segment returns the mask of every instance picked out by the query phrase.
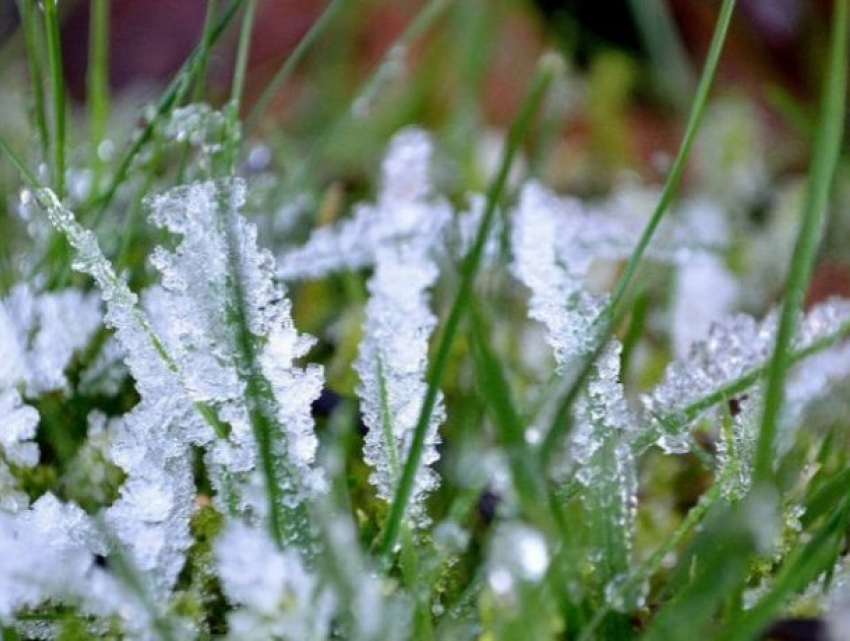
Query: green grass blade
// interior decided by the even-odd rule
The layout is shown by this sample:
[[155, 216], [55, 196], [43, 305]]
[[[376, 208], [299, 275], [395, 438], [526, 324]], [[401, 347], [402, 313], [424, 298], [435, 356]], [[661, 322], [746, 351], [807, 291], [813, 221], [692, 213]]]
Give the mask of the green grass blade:
[[615, 287], [606, 312], [601, 315], [605, 322], [621, 304], [636, 273], [645, 252], [676, 193], [692, 147], [696, 138], [729, 28], [736, 0], [724, 0], [718, 17], [707, 58], [703, 68], [691, 108], [682, 140], [661, 193], [660, 199], [647, 224]]
[[241, 27], [234, 69], [230, 100], [226, 108], [227, 128], [228, 134], [225, 143], [225, 151], [227, 170], [229, 174], [235, 173], [241, 139], [241, 127], [239, 116], [247, 69], [250, 46], [257, 6], [256, 0], [247, 0]]
[[756, 482], [767, 482], [772, 475], [773, 449], [778, 421], [782, 409], [786, 375], [790, 364], [790, 350], [797, 321], [812, 273], [824, 226], [829, 195], [839, 156], [844, 128], [848, 66], [848, 0], [837, 0], [835, 4], [828, 71], [820, 120], [814, 145], [812, 162], [800, 229], [794, 249], [776, 336], [776, 340], [767, 380], [762, 421], [756, 450], [754, 471]]
[[57, 0], [46, 0], [42, 3], [44, 14], [48, 59], [48, 67], [50, 79], [53, 114], [52, 150], [53, 154], [53, 182], [56, 193], [60, 200], [65, 197], [66, 147], [66, 115], [64, 73], [63, 69], [60, 36], [60, 30], [57, 6]]
[[105, 162], [100, 153], [100, 146], [105, 137], [109, 116], [109, 83], [108, 76], [109, 20], [109, 0], [93, 0], [90, 11], [89, 42], [89, 59], [87, 81], [87, 97], [89, 117], [89, 128], [91, 161], [94, 188], [98, 189], [104, 168]]
[[30, 83], [33, 94], [32, 109], [34, 123], [43, 157], [46, 162], [50, 147], [43, 83], [43, 61], [42, 36], [36, 4], [30, 0], [19, 0], [18, 5], [21, 18], [30, 77]]

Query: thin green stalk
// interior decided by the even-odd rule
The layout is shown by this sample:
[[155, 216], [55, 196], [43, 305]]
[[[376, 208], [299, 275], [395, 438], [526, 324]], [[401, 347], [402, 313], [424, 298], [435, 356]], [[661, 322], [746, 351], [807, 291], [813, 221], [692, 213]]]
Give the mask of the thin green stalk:
[[43, 4], [48, 58], [48, 67], [50, 78], [53, 107], [53, 180], [56, 193], [60, 200], [65, 197], [66, 109], [65, 100], [64, 70], [63, 72], [59, 22], [57, 8], [57, 0], [44, 0]]
[[691, 149], [695, 140], [703, 115], [731, 20], [736, 0], [724, 0], [718, 17], [709, 51], [702, 72], [687, 122], [685, 132], [658, 202], [632, 254], [626, 264], [604, 313], [600, 317], [606, 321], [622, 302], [648, 246], [676, 193]]
[[206, 76], [209, 63], [211, 42], [210, 39], [216, 24], [216, 18], [217, 8], [219, 3], [215, 0], [207, 0], [207, 5], [204, 20], [202, 42], [206, 40], [207, 46], [200, 48], [197, 71], [194, 78], [194, 85], [191, 98], [191, 102], [200, 102], [204, 94]]
[[408, 455], [379, 548], [382, 556], [388, 557], [394, 550], [399, 531], [410, 497], [424, 447], [425, 436], [436, 401], [441, 380], [449, 361], [449, 356], [462, 320], [468, 309], [468, 304], [483, 255], [485, 245], [507, 182], [507, 176], [520, 149], [523, 140], [554, 76], [561, 65], [560, 59], [554, 54], [545, 54], [538, 63], [530, 88], [509, 131], [499, 170], [488, 191], [484, 213], [477, 232], [474, 245], [462, 264], [460, 285], [453, 301], [428, 374], [428, 385]]
[[[201, 103], [206, 87], [205, 83], [209, 61], [210, 48], [206, 47], [202, 49], [201, 55], [198, 64], [198, 68], [193, 81], [193, 88], [190, 99], [191, 103]], [[182, 146], [181, 156], [177, 169], [174, 184], [179, 186], [185, 182], [185, 174], [192, 151], [190, 141], [185, 141]], [[203, 29], [202, 41], [206, 40], [214, 27], [216, 18], [217, 4], [216, 0], [207, 0]]]
[[782, 409], [785, 381], [790, 362], [790, 350], [798, 318], [813, 269], [824, 226], [829, 195], [839, 156], [844, 127], [848, 66], [848, 0], [836, 0], [833, 18], [829, 62], [820, 120], [813, 150], [813, 157], [802, 216], [802, 221], [792, 257], [783, 305], [781, 310], [772, 360], [768, 374], [761, 425], [755, 457], [754, 474], [757, 482], [766, 482], [772, 477], [773, 448], [778, 421]]
[[33, 94], [33, 118], [43, 156], [45, 161], [49, 152], [49, 135], [44, 95], [43, 76], [43, 55], [41, 39], [42, 35], [36, 11], [36, 4], [30, 0], [19, 0], [18, 4], [23, 28], [25, 45], [27, 52], [27, 61], [29, 69], [31, 86]]
[[256, 0], [247, 0], [247, 2], [243, 16], [235, 63], [231, 89], [231, 97], [226, 109], [227, 127], [227, 138], [225, 142], [226, 150], [225, 155], [228, 173], [235, 173], [241, 139], [239, 115], [244, 87], [257, 4]]
[[93, 175], [93, 185], [95, 190], [99, 187], [105, 164], [105, 160], [101, 156], [100, 147], [105, 137], [109, 115], [108, 57], [109, 37], [109, 0], [92, 0], [90, 12], [89, 41], [89, 56], [87, 82], [87, 98], [89, 118], [91, 162]]
[[304, 36], [298, 43], [295, 48], [275, 74], [259, 98], [254, 104], [244, 122], [243, 126], [246, 133], [253, 130], [256, 126], [260, 118], [267, 108], [272, 98], [279, 92], [308, 51], [334, 18], [349, 0], [332, 0]]

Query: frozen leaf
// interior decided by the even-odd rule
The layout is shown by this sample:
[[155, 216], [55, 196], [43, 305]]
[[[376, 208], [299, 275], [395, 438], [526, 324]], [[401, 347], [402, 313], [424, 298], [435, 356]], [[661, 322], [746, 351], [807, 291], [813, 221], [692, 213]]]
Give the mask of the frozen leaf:
[[[257, 247], [257, 229], [238, 212], [245, 200], [245, 186], [240, 180], [196, 183], [175, 189], [150, 200], [152, 222], [180, 238], [174, 250], [156, 249], [152, 261], [162, 275], [162, 287], [147, 291], [146, 305], [192, 400], [207, 404], [229, 428], [229, 436], [212, 441], [207, 459], [225, 512], [234, 503], [238, 509], [270, 517], [267, 499], [255, 491], [258, 484], [266, 486], [266, 497], [281, 492], [277, 508], [294, 511], [326, 486], [322, 472], [315, 466], [316, 440], [310, 406], [320, 392], [324, 380], [320, 367], [297, 367], [296, 360], [305, 355], [313, 340], [295, 331], [285, 290], [274, 279], [275, 263], [270, 253]], [[284, 525], [288, 542], [304, 536], [307, 526], [292, 513]], [[275, 476], [263, 479], [256, 476], [261, 473]]]
[[[427, 387], [425, 381], [428, 341], [437, 321], [429, 307], [428, 292], [438, 277], [437, 260], [451, 215], [448, 203], [434, 197], [429, 168], [432, 151], [430, 139], [421, 129], [409, 128], [397, 134], [391, 142], [382, 166], [382, 185], [375, 205], [360, 205], [352, 218], [335, 229], [318, 229], [304, 247], [288, 254], [283, 259], [280, 273], [285, 278], [314, 278], [336, 270], [373, 266], [374, 270], [367, 285], [371, 297], [366, 307], [363, 336], [355, 366], [360, 379], [357, 391], [363, 402], [364, 420], [369, 429], [365, 442], [364, 460], [375, 469], [370, 478], [382, 499], [391, 501], [410, 447]], [[437, 485], [437, 477], [429, 466], [437, 459], [438, 427], [445, 415], [440, 398], [430, 419], [425, 441], [425, 450], [414, 483], [411, 512], [421, 518], [423, 496]]]
[[519, 203], [513, 217], [512, 244], [514, 259], [514, 274], [530, 289], [529, 316], [547, 326], [547, 338], [553, 349], [559, 371], [563, 372], [575, 358], [589, 353], [595, 345], [595, 323], [604, 306], [604, 298], [590, 293], [585, 289], [582, 280], [592, 258], [579, 246], [568, 258], [562, 255], [557, 238], [575, 236], [586, 214], [578, 200], [559, 199], [539, 185], [530, 183], [522, 191]]
[[[364, 333], [355, 366], [360, 378], [358, 393], [363, 401], [362, 411], [369, 430], [365, 438], [364, 460], [374, 469], [370, 479], [378, 489], [378, 496], [390, 502], [397, 488], [401, 468], [408, 455], [427, 386], [426, 379], [428, 340], [436, 324], [436, 319], [429, 309], [427, 291], [437, 278], [437, 268], [427, 257], [412, 247], [404, 248], [388, 247], [379, 252], [374, 272], [368, 283], [370, 297], [365, 310]], [[425, 448], [415, 480], [410, 510], [420, 519], [424, 497], [439, 481], [429, 466], [438, 459], [436, 446], [439, 441], [437, 430], [444, 417], [443, 403], [439, 400], [430, 420], [425, 440]]]

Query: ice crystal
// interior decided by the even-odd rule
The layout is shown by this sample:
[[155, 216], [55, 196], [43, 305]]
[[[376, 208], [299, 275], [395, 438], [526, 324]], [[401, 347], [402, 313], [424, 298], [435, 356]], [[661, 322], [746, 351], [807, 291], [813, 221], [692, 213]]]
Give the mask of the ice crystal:
[[39, 454], [37, 444], [33, 441], [39, 420], [38, 412], [33, 408], [24, 404], [18, 392], [14, 389], [0, 389], [0, 441], [0, 510], [11, 513], [16, 513], [26, 508], [28, 504], [27, 496], [17, 487], [8, 464], [24, 467], [31, 467], [37, 464]]
[[67, 388], [67, 381], [64, 372], [74, 353], [86, 346], [101, 324], [101, 315], [97, 297], [71, 289], [55, 292], [34, 293], [28, 285], [20, 284], [14, 287], [0, 303], [0, 385], [22, 385], [27, 395], [37, 395], [43, 392]]
[[607, 345], [594, 364], [585, 388], [576, 401], [568, 454], [574, 462], [576, 479], [585, 486], [584, 501], [590, 520], [599, 522], [605, 531], [605, 543], [596, 542], [608, 548], [598, 550], [602, 557], [608, 557], [606, 567], [598, 569], [606, 583], [627, 570], [637, 504], [637, 482], [636, 461], [630, 444], [635, 432], [635, 420], [626, 402], [622, 385], [619, 380], [621, 345], [613, 341]]
[[593, 257], [578, 244], [566, 257], [558, 239], [577, 237], [586, 215], [580, 202], [576, 200], [559, 199], [539, 185], [532, 183], [525, 186], [513, 218], [512, 242], [515, 274], [530, 289], [529, 315], [544, 324], [548, 330], [547, 338], [554, 350], [558, 368], [562, 373], [572, 359], [591, 352], [595, 344], [595, 323], [604, 305], [605, 298], [589, 293], [581, 281]]
[[53, 495], [47, 494], [36, 501], [30, 509], [11, 515], [0, 510], [0, 547], [3, 551], [3, 560], [0, 564], [0, 620], [6, 619], [21, 608], [37, 606], [47, 599], [62, 603], [78, 603], [89, 590], [89, 578], [95, 572], [94, 553], [105, 553], [104, 545], [99, 539], [86, 514], [78, 507], [60, 502]]
[[[598, 261], [620, 260], [629, 257], [652, 208], [635, 215], [634, 208], [640, 209], [640, 199], [629, 192], [619, 192], [608, 201], [589, 207], [577, 199], [559, 197], [535, 182], [525, 184], [513, 217], [512, 240], [515, 276], [530, 289], [529, 315], [547, 326], [551, 343], [561, 372], [576, 358], [586, 354], [596, 345], [596, 322], [605, 305], [606, 296], [592, 293], [586, 282], [592, 266]], [[706, 218], [706, 202], [694, 201], [682, 205], [684, 223], [662, 225], [646, 255], [656, 260], [686, 264], [696, 257], [710, 255], [722, 244], [723, 236], [710, 226], [695, 222]]]
[[321, 587], [317, 579], [305, 566], [297, 553], [292, 550], [279, 550], [264, 531], [237, 522], [231, 522], [215, 543], [215, 554], [224, 593], [236, 609], [228, 615], [230, 637], [235, 639], [268, 638], [297, 640], [324, 639], [328, 637], [334, 608], [334, 598], [331, 592]]
[[[677, 360], [669, 365], [661, 382], [651, 394], [644, 396], [643, 403], [659, 445], [668, 452], [679, 453], [687, 451], [689, 447], [688, 427], [708, 408], [701, 407], [704, 400], [720, 392], [724, 387], [753, 374], [768, 363], [773, 351], [776, 329], [776, 313], [770, 313], [760, 322], [745, 314], [734, 315], [714, 324], [705, 340], [693, 344], [687, 358]], [[819, 341], [833, 338], [845, 330], [850, 322], [850, 301], [832, 299], [813, 308], [799, 323], [792, 346], [799, 350], [809, 348]], [[737, 405], [741, 398], [725, 398]]]
[[[358, 392], [363, 401], [363, 416], [369, 431], [366, 436], [364, 458], [374, 469], [371, 479], [381, 497], [388, 501], [392, 499], [400, 474], [400, 467], [407, 457], [426, 389], [424, 374], [426, 370], [427, 341], [437, 321], [428, 308], [426, 292], [436, 279], [438, 270], [422, 256], [411, 256], [414, 250], [406, 252], [394, 247], [389, 247], [379, 253], [375, 271], [368, 285], [370, 296], [364, 320], [364, 336], [355, 366], [360, 378]], [[422, 498], [437, 482], [436, 476], [428, 466], [437, 459], [438, 425], [444, 420], [441, 404], [430, 418], [421, 469], [416, 478], [411, 505], [421, 505]]]

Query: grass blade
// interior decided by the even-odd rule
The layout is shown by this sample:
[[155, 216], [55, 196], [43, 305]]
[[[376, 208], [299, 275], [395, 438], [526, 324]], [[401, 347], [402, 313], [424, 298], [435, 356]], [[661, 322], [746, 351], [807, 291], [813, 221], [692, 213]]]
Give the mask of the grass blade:
[[754, 470], [756, 482], [767, 482], [772, 475], [773, 449], [778, 420], [782, 409], [786, 375], [791, 361], [790, 354], [795, 326], [812, 273], [823, 230], [828, 198], [839, 156], [844, 127], [848, 66], [848, 0], [837, 0], [835, 4], [828, 71], [820, 121], [817, 131], [801, 226], [793, 252], [785, 294], [779, 320], [774, 351], [767, 378], [763, 415], [757, 445]]

